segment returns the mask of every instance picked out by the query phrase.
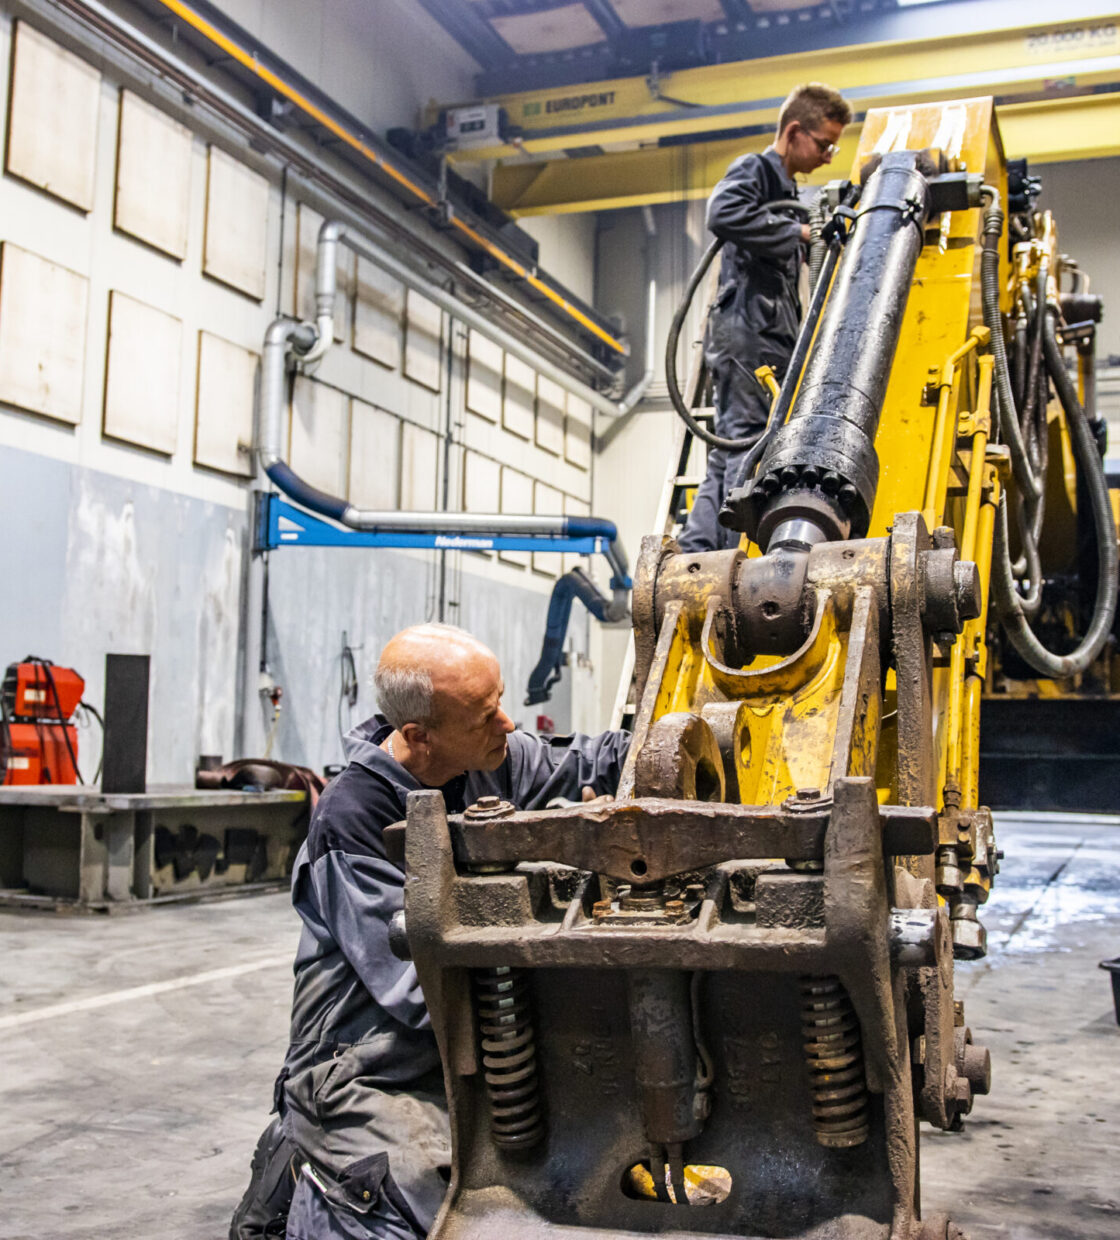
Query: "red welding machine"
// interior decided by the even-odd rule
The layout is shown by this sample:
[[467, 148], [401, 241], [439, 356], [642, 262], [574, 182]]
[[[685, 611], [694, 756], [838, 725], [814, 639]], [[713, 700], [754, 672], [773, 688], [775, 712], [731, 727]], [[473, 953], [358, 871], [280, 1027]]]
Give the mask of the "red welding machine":
[[9, 665], [0, 688], [3, 710], [3, 732], [0, 736], [0, 766], [4, 785], [71, 784], [80, 782], [77, 766], [78, 741], [76, 728], [70, 721], [81, 700], [85, 682], [76, 671], [30, 656], [25, 661]]

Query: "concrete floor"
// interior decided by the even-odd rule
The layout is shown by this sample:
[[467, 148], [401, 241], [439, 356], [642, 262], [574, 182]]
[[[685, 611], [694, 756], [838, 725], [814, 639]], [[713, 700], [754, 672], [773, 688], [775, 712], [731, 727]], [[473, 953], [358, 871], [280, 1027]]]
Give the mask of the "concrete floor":
[[[284, 895], [169, 908], [110, 918], [0, 914], [0, 1238], [12, 1240], [220, 1240], [245, 1181], [249, 1155], [269, 1109], [270, 1088], [285, 1048], [291, 960], [299, 928]], [[924, 1133], [922, 1161], [926, 1209], [948, 1209], [974, 1240], [1111, 1240], [1120, 1235], [1120, 1036], [1101, 959], [1120, 956], [1120, 819], [1036, 818], [1002, 818], [998, 834], [1008, 856], [986, 918], [992, 952], [986, 961], [964, 967], [957, 985], [977, 1040], [990, 1046], [996, 1071], [993, 1094], [980, 1100], [963, 1134]]]

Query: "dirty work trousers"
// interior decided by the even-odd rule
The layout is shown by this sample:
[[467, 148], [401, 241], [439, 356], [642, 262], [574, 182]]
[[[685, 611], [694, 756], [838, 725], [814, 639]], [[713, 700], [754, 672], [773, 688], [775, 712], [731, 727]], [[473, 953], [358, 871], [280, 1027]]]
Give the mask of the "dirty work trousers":
[[[434, 1071], [404, 1090], [370, 1086], [368, 1077], [350, 1075], [347, 1052], [305, 1071], [285, 1084], [281, 1121], [273, 1121], [262, 1140], [277, 1132], [284, 1148], [272, 1160], [292, 1169], [285, 1181], [292, 1189], [285, 1231], [266, 1230], [279, 1224], [266, 1218], [277, 1199], [257, 1211], [242, 1202], [231, 1230], [231, 1240], [255, 1240], [282, 1235], [291, 1240], [424, 1240], [441, 1203], [450, 1173], [450, 1149], [447, 1111], [441, 1074]], [[275, 1175], [260, 1177], [263, 1192], [275, 1181]]]

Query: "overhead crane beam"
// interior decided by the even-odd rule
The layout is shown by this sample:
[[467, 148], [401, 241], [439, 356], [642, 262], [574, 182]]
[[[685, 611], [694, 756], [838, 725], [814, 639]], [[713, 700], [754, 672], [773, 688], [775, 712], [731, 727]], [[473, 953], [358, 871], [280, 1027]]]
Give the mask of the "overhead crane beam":
[[678, 71], [660, 81], [662, 92], [695, 106], [681, 107], [654, 96], [646, 79], [639, 76], [494, 97], [486, 101], [505, 107], [511, 124], [521, 132], [518, 141], [455, 153], [450, 158], [464, 162], [560, 152], [621, 143], [649, 143], [724, 130], [773, 126], [783, 98], [795, 81], [824, 80], [843, 92], [861, 113], [868, 109], [929, 99], [993, 94], [1006, 101], [1057, 91], [1083, 93], [1120, 86], [1120, 12], [1114, 0], [1077, 5], [1076, 15], [997, 29], [973, 29], [915, 42], [885, 42], [830, 48]]
[[[763, 149], [773, 137], [769, 131], [755, 135], [580, 158], [500, 165], [493, 175], [492, 194], [495, 203], [516, 217], [615, 209], [707, 197], [730, 163], [738, 155]], [[1001, 129], [1008, 157], [1047, 163], [1120, 155], [1120, 92], [1019, 103], [1000, 107]], [[862, 129], [855, 124], [847, 129], [833, 163], [807, 179], [810, 184], [820, 184], [851, 167]]]

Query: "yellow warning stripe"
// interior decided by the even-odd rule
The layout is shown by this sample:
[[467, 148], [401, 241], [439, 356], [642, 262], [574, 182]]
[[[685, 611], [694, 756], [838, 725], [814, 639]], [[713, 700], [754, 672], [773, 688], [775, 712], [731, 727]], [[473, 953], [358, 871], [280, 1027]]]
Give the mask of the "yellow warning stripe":
[[[180, 0], [160, 0], [163, 5], [239, 63], [369, 161], [426, 205], [435, 206], [435, 201], [428, 192], [269, 69], [259, 63], [254, 55], [236, 43]], [[519, 276], [574, 320], [618, 353], [625, 354], [626, 349], [622, 342], [612, 336], [550, 286], [463, 221], [452, 215], [451, 224], [496, 260]]]

